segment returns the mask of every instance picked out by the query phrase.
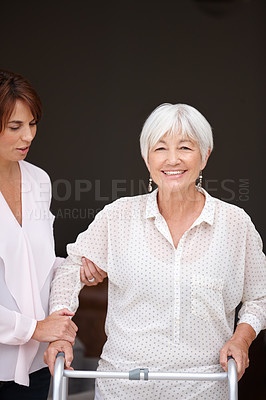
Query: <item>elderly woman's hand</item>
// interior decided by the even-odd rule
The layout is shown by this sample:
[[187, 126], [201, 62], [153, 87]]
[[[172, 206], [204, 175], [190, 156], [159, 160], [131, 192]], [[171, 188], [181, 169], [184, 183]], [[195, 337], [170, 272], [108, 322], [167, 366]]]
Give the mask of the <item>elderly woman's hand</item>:
[[80, 269], [80, 278], [82, 282], [83, 283], [87, 286], [95, 286], [99, 283], [103, 281], [107, 276], [106, 272], [105, 272], [96, 265], [91, 261], [88, 259], [84, 257], [82, 257], [82, 265]]
[[43, 358], [44, 362], [48, 365], [51, 375], [53, 376], [54, 372], [54, 367], [56, 359], [57, 354], [60, 352], [64, 352], [65, 356], [65, 369], [72, 370], [74, 369], [70, 366], [73, 359], [73, 352], [72, 345], [67, 341], [61, 340], [50, 343], [50, 345], [49, 345], [44, 353]]
[[227, 358], [228, 356], [232, 356], [235, 360], [236, 361], [237, 369], [238, 380], [240, 380], [244, 373], [246, 368], [249, 366], [249, 362], [248, 351], [249, 347], [247, 343], [245, 341], [230, 339], [223, 347], [220, 352], [220, 363], [222, 367], [226, 372], [228, 363]]
[[226, 357], [231, 356], [236, 360], [238, 380], [240, 380], [244, 373], [246, 368], [249, 366], [249, 358], [248, 354], [250, 345], [255, 338], [256, 334], [254, 330], [250, 325], [245, 323], [240, 323], [237, 327], [234, 334], [230, 340], [224, 345], [220, 352], [220, 363], [223, 369], [227, 372], [227, 368], [228, 362]]

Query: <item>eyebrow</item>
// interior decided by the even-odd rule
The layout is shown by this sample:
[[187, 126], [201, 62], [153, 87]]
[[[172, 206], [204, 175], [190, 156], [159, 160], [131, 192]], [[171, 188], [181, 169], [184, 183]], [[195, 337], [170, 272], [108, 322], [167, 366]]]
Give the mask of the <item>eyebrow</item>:
[[[12, 123], [23, 124], [23, 121], [17, 120], [10, 120], [12, 121], [8, 121], [8, 124]], [[37, 120], [34, 118], [29, 122], [31, 123]]]
[[[180, 143], [189, 142], [193, 144], [192, 140], [188, 139], [182, 139], [181, 138]], [[166, 142], [162, 139], [161, 139], [157, 142], [160, 143], [166, 144]]]
[[181, 138], [180, 143], [187, 142], [189, 142], [193, 144], [192, 140], [188, 139], [182, 139]]
[[17, 120], [11, 120], [13, 121], [8, 121], [8, 124], [13, 123], [21, 124], [24, 122]]

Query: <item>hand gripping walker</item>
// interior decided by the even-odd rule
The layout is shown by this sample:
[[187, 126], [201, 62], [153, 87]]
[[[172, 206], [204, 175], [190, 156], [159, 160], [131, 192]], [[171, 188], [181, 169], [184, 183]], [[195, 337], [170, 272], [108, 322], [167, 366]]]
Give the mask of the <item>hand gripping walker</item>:
[[57, 353], [57, 358], [55, 364], [53, 383], [53, 400], [66, 400], [68, 393], [68, 378], [111, 378], [135, 380], [184, 380], [207, 381], [213, 381], [228, 380], [229, 392], [229, 400], [238, 400], [237, 370], [235, 361], [232, 357], [228, 357], [228, 372], [216, 373], [186, 373], [164, 372], [149, 372], [148, 368], [140, 368], [132, 370], [128, 372], [120, 372], [84, 371], [80, 370], [74, 371], [64, 369], [64, 352]]

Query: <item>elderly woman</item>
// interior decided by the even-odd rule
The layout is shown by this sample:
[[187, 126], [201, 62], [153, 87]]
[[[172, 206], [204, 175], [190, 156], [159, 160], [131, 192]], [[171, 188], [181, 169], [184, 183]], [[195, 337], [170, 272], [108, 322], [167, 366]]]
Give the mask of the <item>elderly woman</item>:
[[[159, 187], [150, 194], [119, 199], [103, 209], [86, 231], [78, 236], [76, 243], [68, 245], [68, 258], [58, 269], [52, 285], [51, 302], [51, 312], [65, 307], [74, 312], [78, 306], [78, 295], [81, 288], [79, 270], [84, 255], [108, 274], [109, 282], [108, 310], [106, 324], [107, 339], [99, 363], [99, 370], [129, 370], [142, 366], [154, 371], [218, 372], [227, 368], [227, 356], [231, 355], [236, 359], [239, 380], [248, 365], [248, 348], [260, 330], [266, 328], [266, 278], [265, 259], [260, 238], [249, 217], [242, 209], [213, 198], [201, 187], [203, 170], [213, 147], [212, 131], [208, 122], [195, 108], [182, 104], [163, 104], [154, 110], [145, 123], [140, 138], [141, 152], [150, 173], [149, 192], [152, 191], [152, 180]], [[227, 395], [226, 382], [151, 381], [143, 382], [98, 379], [96, 386], [96, 399], [168, 399], [175, 398], [224, 400]], [[71, 360], [71, 346], [65, 341], [52, 343], [44, 356], [52, 371], [55, 354], [61, 350], [65, 350], [68, 364]], [[242, 302], [237, 328], [234, 333], [235, 309]]]
[[[0, 69], [0, 322], [0, 396], [2, 400], [27, 399], [42, 400], [47, 398], [50, 379], [50, 373], [43, 361], [43, 354], [48, 342], [61, 338], [73, 343], [76, 335], [77, 327], [68, 317], [74, 314], [67, 309], [58, 311], [48, 317], [48, 304], [52, 277], [59, 260], [55, 258], [53, 231], [53, 216], [49, 210], [51, 198], [51, 186], [49, 176], [40, 168], [24, 161], [37, 132], [37, 125], [41, 118], [42, 108], [39, 97], [29, 82], [23, 76]], [[97, 274], [95, 284], [99, 280]]]

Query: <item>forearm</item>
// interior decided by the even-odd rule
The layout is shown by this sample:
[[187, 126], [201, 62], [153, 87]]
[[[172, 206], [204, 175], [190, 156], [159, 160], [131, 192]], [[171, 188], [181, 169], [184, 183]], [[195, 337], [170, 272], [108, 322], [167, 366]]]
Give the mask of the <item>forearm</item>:
[[[51, 287], [50, 306], [50, 313], [65, 307], [74, 312], [77, 310], [79, 302], [78, 301], [78, 295], [83, 286], [84, 286], [80, 280], [80, 270], [82, 266], [82, 257], [86, 257], [105, 271], [107, 270], [108, 248], [108, 233], [107, 229], [108, 225], [107, 220], [106, 213], [102, 212], [98, 214], [93, 222], [86, 231], [78, 235], [76, 242], [71, 244], [67, 245], [68, 258], [57, 268]], [[99, 247], [95, 245], [95, 237], [99, 236], [101, 245]], [[101, 254], [98, 256], [95, 254]]]
[[79, 302], [78, 297], [79, 293], [83, 286], [80, 280], [80, 274], [81, 256], [79, 264], [76, 259], [68, 257], [57, 269], [51, 286], [50, 303], [50, 313], [51, 313], [60, 309], [65, 308], [73, 312], [77, 310]]
[[256, 337], [256, 333], [252, 326], [247, 323], [242, 323], [238, 324], [234, 333], [231, 339], [233, 341], [239, 341], [245, 343], [248, 347], [249, 348], [251, 344]]

